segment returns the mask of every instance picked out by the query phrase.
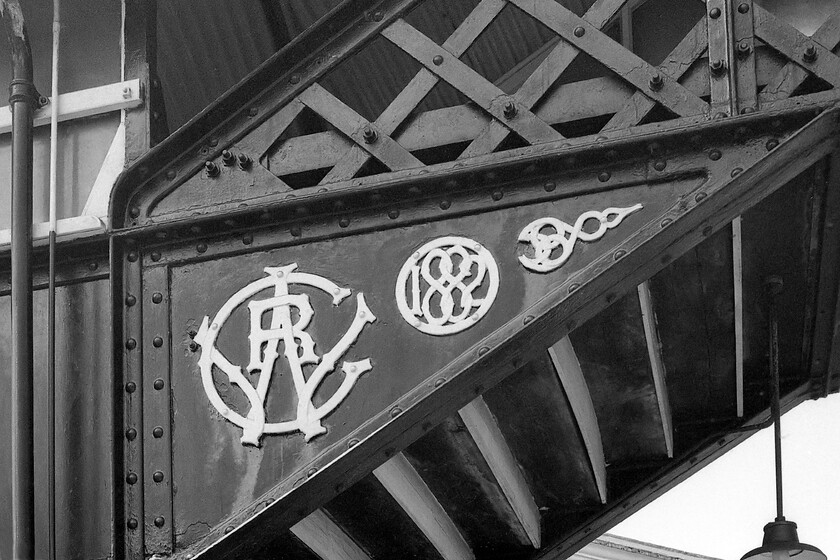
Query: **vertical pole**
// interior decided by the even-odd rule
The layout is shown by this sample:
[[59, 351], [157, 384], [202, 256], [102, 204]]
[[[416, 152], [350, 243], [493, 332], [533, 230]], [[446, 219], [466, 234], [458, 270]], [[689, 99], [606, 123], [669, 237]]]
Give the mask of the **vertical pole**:
[[32, 81], [33, 76], [31, 54], [19, 0], [0, 0], [0, 11], [10, 45], [13, 74], [10, 90], [10, 105], [12, 112], [12, 238], [11, 242], [12, 298], [12, 540], [14, 560], [34, 559], [34, 438], [33, 359], [31, 237], [32, 221], [32, 136], [33, 114], [39, 100]]
[[57, 206], [57, 166], [58, 144], [58, 75], [60, 24], [60, 0], [53, 0], [52, 88], [50, 147], [49, 208], [49, 269], [48, 310], [48, 464], [48, 547], [50, 560], [56, 560], [56, 515], [55, 502], [56, 496], [55, 473], [55, 423], [56, 323], [56, 296], [55, 273]]
[[774, 422], [775, 475], [776, 481], [776, 492], [777, 514], [776, 521], [784, 521], [783, 508], [781, 444], [780, 418], [781, 414], [780, 405], [779, 360], [778, 331], [778, 320], [776, 306], [776, 296], [782, 291], [783, 282], [780, 276], [769, 276], [766, 281], [768, 293], [770, 348], [769, 358], [770, 362], [772, 389], [771, 412]]

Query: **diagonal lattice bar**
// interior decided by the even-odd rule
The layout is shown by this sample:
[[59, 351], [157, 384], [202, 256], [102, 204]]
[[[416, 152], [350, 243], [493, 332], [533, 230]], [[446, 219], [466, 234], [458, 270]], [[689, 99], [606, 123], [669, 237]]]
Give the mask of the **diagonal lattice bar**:
[[300, 94], [298, 99], [340, 131], [351, 139], [390, 169], [397, 170], [424, 166], [421, 162], [385, 133], [376, 129], [372, 124], [321, 86], [316, 83]]
[[[703, 17], [666, 58], [660, 68], [663, 72], [675, 80], [679, 80], [689, 69], [692, 63], [696, 61], [707, 49], [707, 29], [706, 18]], [[652, 99], [640, 91], [636, 91], [631, 98], [607, 123], [603, 129], [605, 131], [633, 126], [639, 123], [657, 105]]]
[[[574, 60], [581, 51], [561, 38], [559, 42], [525, 81], [514, 96], [518, 102], [532, 109]], [[508, 129], [498, 121], [492, 119], [485, 129], [464, 151], [459, 157], [462, 159], [493, 152], [504, 140], [508, 134]], [[592, 5], [582, 18], [598, 29], [602, 29], [621, 8], [627, 0], [600, 0]]]
[[[797, 62], [789, 61], [771, 80], [759, 95], [759, 101], [768, 102], [788, 98], [806, 79], [811, 74]], [[840, 10], [831, 14], [828, 18], [812, 36], [811, 40], [833, 51], [840, 45]]]
[[531, 144], [537, 144], [564, 138], [545, 122], [534, 115], [528, 108], [506, 94], [500, 89], [403, 20], [398, 20], [380, 33], [386, 38], [425, 66]]
[[[781, 21], [759, 5], [755, 5], [755, 11], [754, 22], [756, 35], [770, 46], [792, 61], [797, 63], [805, 69], [835, 87], [840, 87], [840, 57], [835, 55], [823, 45], [813, 40], [787, 24]], [[809, 49], [813, 49], [813, 54], [809, 53]]]
[[[402, 123], [441, 80], [437, 75], [423, 67], [382, 113], [375, 123], [378, 129], [389, 135], [393, 134]], [[506, 0], [482, 0], [444, 43], [443, 48], [456, 57], [460, 57], [492, 22], [507, 4]], [[322, 180], [323, 184], [351, 178], [366, 164], [370, 156], [362, 149], [354, 144], [347, 153], [330, 171]]]
[[[704, 101], [670, 78], [661, 74], [658, 70], [619, 44], [586, 21], [552, 0], [509, 0], [515, 5], [551, 29], [561, 37], [592, 57], [651, 98], [679, 116], [694, 116], [708, 113], [708, 105]], [[656, 75], [662, 80], [654, 86], [651, 81]]]

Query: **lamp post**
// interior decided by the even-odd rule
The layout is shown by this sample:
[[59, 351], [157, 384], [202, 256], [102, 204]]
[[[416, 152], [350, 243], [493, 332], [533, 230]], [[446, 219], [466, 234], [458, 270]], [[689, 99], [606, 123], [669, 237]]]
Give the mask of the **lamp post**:
[[773, 388], [771, 406], [771, 412], [774, 423], [775, 464], [777, 514], [774, 521], [765, 525], [762, 546], [754, 549], [745, 554], [741, 560], [785, 560], [791, 558], [798, 560], [826, 560], [826, 555], [816, 547], [799, 542], [796, 523], [786, 520], [783, 513], [782, 470], [781, 452], [779, 366], [778, 325], [776, 306], [776, 297], [782, 290], [783, 282], [780, 276], [771, 276], [766, 281], [768, 300], [770, 328], [770, 365]]

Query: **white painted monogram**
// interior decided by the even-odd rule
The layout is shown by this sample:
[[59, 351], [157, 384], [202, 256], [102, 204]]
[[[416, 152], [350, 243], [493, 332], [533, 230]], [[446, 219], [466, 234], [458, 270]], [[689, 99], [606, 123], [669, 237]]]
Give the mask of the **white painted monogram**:
[[449, 236], [430, 241], [417, 250], [405, 263], [399, 273], [396, 285], [396, 300], [401, 315], [407, 322], [422, 332], [433, 335], [448, 335], [462, 331], [473, 325], [487, 313], [497, 295], [499, 284], [499, 275], [497, 265], [489, 251], [480, 244], [468, 238]]
[[[363, 293], [358, 293], [354, 318], [348, 330], [330, 351], [319, 357], [315, 351], [315, 343], [306, 330], [315, 314], [308, 295], [289, 293], [289, 285], [306, 285], [322, 290], [331, 296], [336, 307], [352, 293], [349, 289], [341, 288], [325, 278], [311, 274], [296, 272], [297, 263], [285, 266], [264, 268], [267, 276], [249, 284], [231, 296], [211, 321], [206, 315], [194, 340], [202, 347], [199, 363], [204, 388], [210, 401], [222, 416], [243, 429], [242, 443], [258, 446], [262, 435], [301, 431], [306, 441], [327, 431], [320, 422], [345, 399], [361, 375], [373, 367], [369, 359], [353, 362], [343, 362], [344, 379], [334, 394], [318, 408], [311, 402], [315, 392], [325, 377], [334, 371], [337, 362], [357, 339], [366, 325], [377, 320], [366, 305]], [[250, 358], [246, 370], [260, 373], [256, 388], [250, 383], [239, 366], [233, 365], [215, 346], [218, 334], [233, 311], [247, 300], [260, 292], [273, 288], [273, 297], [249, 301], [250, 323]], [[298, 401], [295, 419], [274, 423], [266, 422], [265, 402], [277, 358], [279, 341], [283, 342], [284, 356], [289, 366]], [[237, 385], [249, 400], [250, 409], [246, 417], [230, 409], [221, 398], [213, 380], [213, 365], [226, 374], [232, 384]], [[263, 315], [271, 310], [269, 329], [262, 328]], [[316, 365], [307, 378], [304, 374], [305, 365]]]
[[[538, 272], [549, 272], [562, 266], [571, 256], [577, 241], [593, 242], [600, 239], [608, 230], [617, 226], [628, 215], [643, 208], [640, 203], [628, 208], [608, 208], [602, 212], [598, 211], [588, 211], [581, 214], [572, 226], [558, 219], [549, 217], [537, 219], [529, 224], [521, 231], [518, 240], [529, 244], [533, 249], [533, 256], [520, 255], [519, 259], [523, 266], [530, 270]], [[599, 224], [595, 232], [582, 231], [588, 220], [596, 220]], [[552, 259], [552, 255], [559, 246], [561, 253]], [[547, 230], [553, 230], [553, 233], [543, 233]]]

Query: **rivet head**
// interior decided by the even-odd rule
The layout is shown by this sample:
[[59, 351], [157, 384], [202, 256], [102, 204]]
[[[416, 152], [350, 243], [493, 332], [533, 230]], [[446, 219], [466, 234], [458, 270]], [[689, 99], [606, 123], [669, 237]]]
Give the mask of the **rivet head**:
[[743, 170], [743, 169], [739, 167], [735, 167], [731, 172], [731, 177], [735, 177], [744, 171]]
[[345, 217], [344, 217], [339, 220], [339, 223], [340, 227], [345, 228], [349, 226], [350, 222], [349, 218]]
[[164, 432], [162, 426], [158, 426], [154, 428], [152, 433], [154, 437], [158, 439], [162, 437]]
[[710, 9], [709, 15], [712, 19], [716, 19], [720, 17], [721, 14], [721, 10], [716, 7], [711, 10]]
[[770, 151], [774, 149], [779, 145], [779, 141], [776, 139], [771, 139], [767, 141], [765, 146], [768, 151]]
[[451, 204], [452, 203], [448, 200], [442, 200], [439, 205], [441, 209], [445, 210], [450, 208]]
[[207, 247], [206, 243], [199, 243], [196, 247], [196, 251], [199, 253], [204, 253], [206, 252], [208, 247]]
[[716, 161], [721, 159], [722, 154], [720, 150], [714, 149], [709, 152], [709, 159]]
[[556, 188], [556, 183], [552, 182], [548, 182], [546, 183], [545, 183], [543, 189], [547, 192], [553, 192]]
[[755, 112], [756, 108], [753, 106], [748, 106], [740, 109], [740, 114], [750, 114]]
[[605, 171], [600, 173], [599, 172], [598, 179], [600, 182], [606, 182], [610, 180], [611, 176], [610, 172]]
[[163, 297], [161, 293], [159, 292], [155, 292], [152, 297], [152, 299], [153, 303], [158, 304], [162, 302]]
[[504, 194], [500, 191], [494, 191], [491, 196], [494, 201], [498, 201], [502, 199]]
[[393, 209], [388, 212], [388, 215], [390, 219], [396, 219], [398, 218], [400, 214], [399, 210]]
[[738, 12], [741, 14], [745, 14], [749, 12], [749, 5], [746, 3], [740, 3], [738, 7]]
[[234, 527], [232, 526], [227, 526], [226, 528], [225, 526], [224, 533], [227, 534], [228, 534], [234, 530]]
[[300, 226], [291, 226], [290, 231], [291, 235], [295, 237], [300, 237], [302, 233]]
[[249, 117], [255, 117], [258, 113], [258, 108], [254, 107], [251, 107], [248, 112]]
[[138, 260], [139, 256], [137, 252], [135, 251], [130, 251], [127, 256], [127, 260], [130, 262], [135, 262]]
[[139, 216], [140, 212], [140, 208], [135, 206], [130, 208], [129, 213], [130, 217], [132, 218], [136, 218]]
[[579, 38], [583, 36], [584, 36], [585, 32], [584, 28], [580, 26], [579, 26], [574, 29], [574, 35]]
[[159, 516], [154, 519], [154, 525], [159, 528], [163, 527], [165, 523], [165, 521], [164, 517], [160, 516]]
[[661, 227], [664, 228], [671, 224], [674, 221], [670, 218], [666, 218], [662, 220], [660, 224]]
[[156, 471], [153, 475], [153, 478], [154, 482], [158, 483], [162, 482], [164, 478], [164, 474], [160, 471]]
[[300, 81], [300, 75], [296, 74], [293, 74], [290, 78], [290, 83], [294, 84], [298, 84]]
[[485, 346], [482, 346], [478, 351], [479, 356], [484, 355], [489, 351], [489, 347]]
[[135, 349], [137, 344], [135, 339], [133, 338], [129, 338], [128, 340], [127, 338], [125, 345], [126, 349], [131, 350]]
[[577, 290], [578, 289], [580, 285], [576, 283], [574, 283], [568, 287], [568, 292], [571, 293]]
[[131, 472], [127, 474], [126, 478], [126, 482], [131, 485], [135, 485], [138, 480], [138, 477], [136, 473]]
[[159, 378], [154, 381], [153, 385], [156, 391], [157, 390], [162, 390], [164, 387], [165, 383], [164, 383], [163, 379]]
[[130, 394], [135, 392], [136, 390], [136, 383], [134, 382], [130, 382], [126, 383], [125, 388], [126, 392]]
[[126, 525], [128, 529], [133, 530], [137, 529], [138, 525], [138, 521], [136, 519], [132, 518], [128, 520]]
[[159, 348], [163, 345], [163, 341], [162, 337], [158, 336], [155, 336], [153, 340], [153, 346], [157, 348]]
[[614, 253], [614, 260], [619, 260], [625, 256], [627, 252], [625, 251], [627, 250], [620, 249]]
[[153, 252], [152, 251], [151, 256], [152, 261], [157, 262], [161, 259], [161, 253], [159, 252]]
[[438, 66], [442, 64], [444, 59], [443, 60], [443, 56], [439, 55], [435, 55], [432, 60], [433, 64]]
[[136, 297], [130, 294], [126, 296], [125, 301], [126, 306], [131, 307], [135, 305], [136, 303]]
[[663, 160], [659, 160], [655, 162], [653, 166], [656, 171], [664, 171], [666, 167], [666, 162]]
[[348, 441], [348, 447], [352, 448], [352, 447], [356, 446], [359, 442], [359, 440], [355, 438], [352, 439]]
[[707, 194], [703, 192], [699, 192], [695, 197], [695, 201], [698, 202], [700, 202], [701, 201], [707, 197]]
[[136, 439], [137, 433], [136, 429], [132, 428], [130, 428], [126, 430], [125, 434], [126, 438], [128, 441], [132, 441]]
[[253, 243], [253, 235], [249, 234], [245, 234], [242, 239], [242, 243], [245, 245], [249, 245]]
[[390, 417], [394, 418], [398, 416], [402, 413], [402, 409], [398, 407], [394, 407], [390, 412]]
[[446, 380], [443, 378], [439, 378], [435, 380], [434, 385], [435, 387], [439, 387], [443, 385], [444, 384]]

